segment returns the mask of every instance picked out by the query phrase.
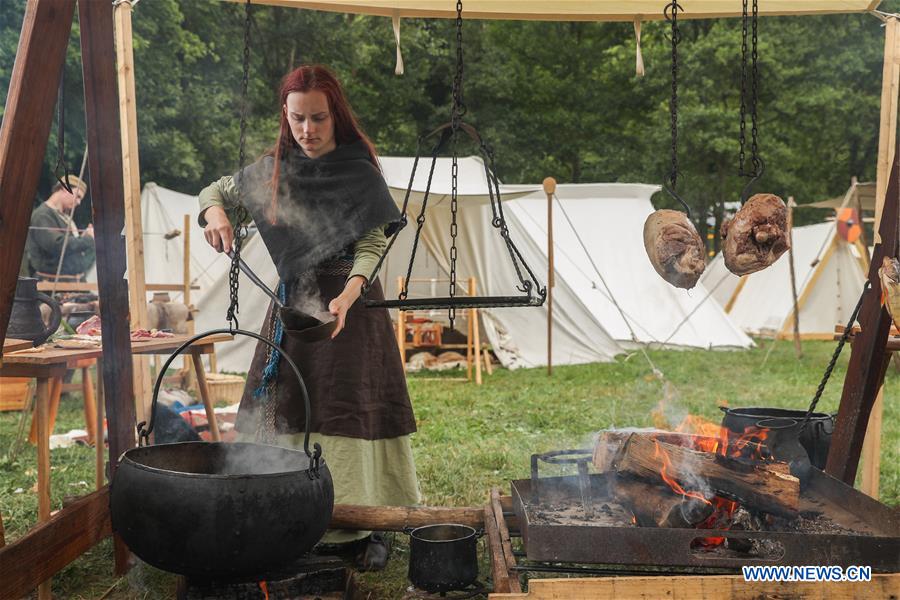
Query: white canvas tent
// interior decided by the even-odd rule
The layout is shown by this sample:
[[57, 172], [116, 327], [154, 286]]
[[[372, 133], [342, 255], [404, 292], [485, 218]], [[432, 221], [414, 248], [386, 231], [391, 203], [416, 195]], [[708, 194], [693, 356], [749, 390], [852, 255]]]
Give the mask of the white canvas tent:
[[[641, 184], [578, 184], [558, 186], [554, 231], [556, 286], [554, 290], [554, 364], [565, 364], [606, 360], [622, 347], [638, 343], [657, 343], [675, 347], [746, 348], [753, 343], [735, 327], [714, 302], [706, 302], [707, 293], [700, 286], [690, 293], [674, 289], [659, 278], [646, 258], [640, 235], [645, 218], [654, 210], [649, 198], [659, 187]], [[491, 226], [483, 163], [478, 158], [460, 159], [460, 173], [465, 169], [476, 175], [482, 191], [475, 187], [460, 205], [459, 273], [475, 275], [483, 286], [478, 292], [497, 296], [513, 293], [518, 281], [500, 236]], [[507, 365], [536, 366], [546, 364], [546, 308], [506, 308], [483, 311], [486, 334]], [[505, 214], [512, 238], [541, 282], [547, 280], [547, 200], [541, 186], [502, 186]], [[429, 210], [423, 234], [428, 259], [446, 272], [449, 259], [449, 207], [444, 196], [450, 189], [450, 160], [439, 158], [431, 186], [438, 195], [429, 200]], [[383, 160], [385, 176], [396, 197], [401, 200], [412, 166], [412, 158], [397, 157]], [[410, 200], [412, 220], [417, 213], [426, 180], [420, 163]], [[566, 221], [561, 210], [565, 211], [578, 232]]]
[[[793, 228], [794, 265], [799, 303], [799, 329], [802, 337], [810, 339], [832, 339], [836, 324], [845, 324], [857, 302], [865, 281], [865, 259], [861, 254], [861, 246], [849, 244], [838, 236], [834, 221]], [[720, 253], [707, 268], [701, 280], [737, 325], [749, 334], [791, 336], [793, 331], [793, 304], [789, 268], [789, 254], [785, 253], [779, 260], [767, 269], [739, 278], [726, 269]]]
[[[558, 186], [555, 222], [556, 285], [554, 289], [553, 364], [570, 364], [607, 361], [635, 342], [675, 347], [746, 348], [752, 344], [699, 286], [690, 292], [676, 290], [660, 279], [648, 262], [639, 235], [645, 218], [653, 209], [649, 198], [659, 187], [642, 184], [585, 184]], [[459, 159], [459, 281], [475, 276], [479, 295], [515, 295], [518, 281], [502, 239], [490, 223], [491, 212], [483, 162], [474, 156]], [[181, 238], [167, 239], [154, 233], [170, 231], [173, 223], [180, 227], [185, 213], [196, 219], [196, 198], [147, 184], [143, 197], [148, 260], [148, 282], [161, 275], [180, 282], [182, 269]], [[506, 367], [546, 365], [546, 308], [502, 308], [482, 311], [483, 331]], [[504, 212], [512, 238], [542, 284], [547, 280], [546, 226], [546, 198], [540, 186], [502, 186]], [[447, 279], [449, 261], [450, 159], [440, 158], [435, 169], [426, 217], [412, 278]], [[208, 248], [198, 229], [192, 235], [192, 277], [201, 289], [193, 293], [197, 331], [222, 326], [228, 302], [228, 260]], [[419, 208], [426, 188], [429, 163], [420, 161], [408, 209], [410, 222], [398, 238], [380, 273], [386, 297], [396, 297], [398, 276], [406, 276]], [[243, 329], [260, 329], [268, 299], [242, 277], [240, 322]], [[406, 157], [381, 157], [385, 178], [398, 205], [402, 205], [414, 159]], [[244, 258], [273, 288], [278, 277], [261, 240], [253, 236], [245, 243]], [[244, 371], [249, 363], [252, 340], [222, 345], [218, 353], [220, 369]], [[446, 281], [410, 287], [410, 297], [447, 296]], [[434, 311], [434, 318], [444, 318], [444, 311]], [[577, 229], [573, 230], [565, 218], [567, 214]]]

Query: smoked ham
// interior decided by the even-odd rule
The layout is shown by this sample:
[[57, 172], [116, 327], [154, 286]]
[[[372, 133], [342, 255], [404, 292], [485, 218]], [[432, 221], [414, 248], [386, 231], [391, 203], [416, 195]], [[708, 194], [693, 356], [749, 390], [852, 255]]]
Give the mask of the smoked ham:
[[782, 199], [773, 194], [764, 193], [752, 196], [730, 221], [725, 222], [722, 227], [723, 253], [725, 265], [734, 275], [743, 276], [766, 268], [775, 262], [790, 247], [789, 234], [787, 227], [787, 209]]
[[685, 213], [676, 210], [662, 209], [654, 212], [645, 221], [643, 235], [646, 252], [655, 270], [662, 278], [675, 287], [689, 289], [694, 287], [705, 269], [705, 246], [696, 229]]

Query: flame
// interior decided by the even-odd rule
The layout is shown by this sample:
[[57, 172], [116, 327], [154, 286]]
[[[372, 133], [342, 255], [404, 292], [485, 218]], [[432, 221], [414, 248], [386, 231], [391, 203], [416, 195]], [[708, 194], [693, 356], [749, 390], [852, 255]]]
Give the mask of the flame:
[[[738, 502], [718, 496], [714, 496], [711, 503], [714, 508], [713, 513], [704, 521], [696, 525], [696, 529], [730, 529], [732, 515], [738, 506]], [[724, 544], [726, 538], [717, 536], [700, 538], [697, 546], [710, 549]]]
[[661, 449], [658, 441], [654, 439], [655, 450], [654, 453], [654, 458], [658, 458], [661, 461], [660, 474], [665, 483], [677, 494], [687, 497], [696, 498], [707, 504], [711, 504], [704, 495], [697, 492], [690, 491], [685, 491], [678, 482], [669, 475], [667, 471], [671, 469], [671, 462], [667, 453]]
[[265, 600], [269, 600], [269, 595], [267, 587], [267, 582], [265, 581], [259, 581], [259, 586], [264, 595]]

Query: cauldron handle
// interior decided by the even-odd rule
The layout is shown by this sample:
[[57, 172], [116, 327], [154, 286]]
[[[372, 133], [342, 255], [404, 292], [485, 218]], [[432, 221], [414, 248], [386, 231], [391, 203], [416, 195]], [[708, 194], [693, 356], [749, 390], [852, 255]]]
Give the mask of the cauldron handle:
[[305, 422], [304, 450], [310, 461], [310, 474], [317, 477], [319, 473], [319, 467], [322, 451], [320, 443], [314, 443], [312, 453], [309, 448], [311, 407], [307, 389], [299, 369], [294, 361], [280, 346], [256, 333], [240, 329], [222, 328], [212, 330], [195, 335], [186, 341], [171, 354], [161, 368], [157, 376], [153, 391], [150, 422], [148, 427], [146, 421], [141, 421], [137, 426], [139, 445], [144, 446], [149, 440], [149, 436], [153, 431], [159, 392], [164, 376], [171, 363], [187, 348], [197, 341], [215, 334], [237, 334], [251, 337], [265, 344], [275, 351], [279, 352], [289, 365], [297, 378], [304, 403], [306, 417]]

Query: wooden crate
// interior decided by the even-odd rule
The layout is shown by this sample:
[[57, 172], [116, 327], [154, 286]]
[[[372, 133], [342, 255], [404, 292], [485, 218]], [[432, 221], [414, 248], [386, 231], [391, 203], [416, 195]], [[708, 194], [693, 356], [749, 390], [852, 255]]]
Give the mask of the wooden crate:
[[0, 411], [5, 411], [22, 410], [26, 408], [29, 391], [29, 386], [32, 380], [31, 378], [11, 377], [0, 378]]
[[239, 402], [243, 393], [245, 382], [244, 378], [237, 375], [217, 373], [206, 373], [207, 385], [209, 392], [210, 402], [214, 405], [222, 403], [230, 405]]

